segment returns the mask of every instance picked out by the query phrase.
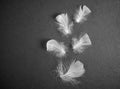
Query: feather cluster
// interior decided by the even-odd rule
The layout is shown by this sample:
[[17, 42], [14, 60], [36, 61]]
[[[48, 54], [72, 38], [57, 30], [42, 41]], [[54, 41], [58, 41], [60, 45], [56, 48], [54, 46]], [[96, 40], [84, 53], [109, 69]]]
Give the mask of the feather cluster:
[[[77, 60], [78, 61], [74, 60], [73, 59], [70, 63], [70, 60], [67, 60], [67, 63], [63, 62], [65, 60], [60, 60], [58, 64], [57, 68], [56, 72], [57, 70], [58, 75], [62, 80], [63, 82], [70, 83], [74, 85], [75, 84], [77, 84], [81, 81], [78, 81], [78, 78], [83, 76], [83, 75], [85, 72], [84, 64], [81, 61]], [[91, 10], [85, 5], [82, 7], [81, 5], [74, 15], [73, 18], [74, 21], [70, 21], [68, 16], [67, 13], [64, 13], [57, 15], [55, 19], [56, 19], [58, 27], [58, 31], [62, 33], [63, 35], [67, 36], [72, 34], [73, 26], [74, 25], [73, 22], [77, 23], [81, 23], [87, 20], [87, 16], [91, 13]], [[92, 45], [91, 41], [87, 33], [85, 33], [85, 34], [79, 37], [79, 39], [76, 38], [72, 38], [72, 46], [73, 52], [78, 53], [82, 53], [86, 48], [87, 47], [91, 45]], [[52, 39], [47, 42], [46, 47], [48, 52], [54, 52], [57, 57], [64, 57], [66, 55], [66, 51], [68, 52], [67, 48], [64, 44], [63, 42], [59, 42], [53, 39]], [[67, 64], [68, 62], [69, 64], [69, 65]]]

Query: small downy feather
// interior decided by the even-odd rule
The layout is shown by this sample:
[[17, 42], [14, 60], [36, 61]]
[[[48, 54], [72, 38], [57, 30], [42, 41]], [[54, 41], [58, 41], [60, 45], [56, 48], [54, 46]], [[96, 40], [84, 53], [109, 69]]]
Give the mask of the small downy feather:
[[61, 42], [62, 43], [55, 41], [57, 40], [52, 39], [48, 41], [46, 45], [47, 51], [52, 52], [53, 52], [57, 55], [55, 56], [61, 57], [65, 55], [66, 54], [66, 50], [65, 52], [66, 49], [65, 45]]
[[[58, 65], [57, 69], [58, 73], [61, 79], [62, 79], [62, 81], [67, 83], [71, 83], [72, 85], [75, 85], [81, 82], [77, 80], [77, 78], [82, 77], [83, 74], [85, 73], [84, 64], [81, 62], [80, 61], [76, 61], [74, 60], [70, 65], [69, 68], [65, 68], [65, 67], [62, 62]], [[67, 72], [65, 72], [67, 70]], [[68, 69], [68, 70], [67, 69]]]
[[78, 10], [77, 10], [74, 16], [74, 21], [77, 23], [81, 23], [87, 20], [87, 17], [85, 17], [91, 13], [91, 11], [85, 4], [82, 9], [81, 4]]
[[75, 38], [71, 39], [73, 40], [73, 49], [75, 53], [77, 52], [82, 53], [88, 46], [92, 45], [92, 43], [90, 39], [90, 38], [86, 32], [81, 38], [81, 35], [79, 39]]
[[57, 24], [59, 25], [58, 30], [64, 34], [64, 35], [68, 35], [72, 33], [72, 31], [73, 23], [71, 22], [70, 21], [66, 12], [66, 14], [61, 13], [63, 14], [58, 15], [56, 18]]

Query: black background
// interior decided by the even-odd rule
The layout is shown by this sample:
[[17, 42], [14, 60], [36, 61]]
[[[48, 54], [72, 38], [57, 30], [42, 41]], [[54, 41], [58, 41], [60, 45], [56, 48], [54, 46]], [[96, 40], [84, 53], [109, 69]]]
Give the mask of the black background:
[[[0, 33], [1, 39], [0, 43], [1, 47], [0, 68], [0, 85], [1, 89], [75, 89], [120, 89], [120, 41], [119, 43], [120, 37], [120, 22], [119, 18], [120, 14], [120, 1], [118, 0], [60, 0], [4, 0], [0, 2]], [[53, 71], [56, 67], [58, 58], [51, 54], [45, 51], [45, 43], [50, 39], [55, 39], [59, 41], [63, 41], [69, 44], [72, 37], [79, 37], [81, 32], [87, 32], [92, 42], [92, 46], [86, 50], [83, 54], [72, 55], [72, 56], [67, 58], [76, 58], [83, 62], [85, 66], [86, 72], [84, 76], [80, 79], [81, 83], [74, 87], [70, 85], [63, 84], [58, 78], [57, 80]], [[62, 12], [67, 12], [71, 18], [79, 4], [86, 5], [91, 9], [92, 13], [88, 16], [88, 20], [82, 24], [75, 24], [74, 29], [73, 35], [68, 39], [63, 36], [57, 32], [56, 25], [54, 19], [53, 19], [55, 15]]]

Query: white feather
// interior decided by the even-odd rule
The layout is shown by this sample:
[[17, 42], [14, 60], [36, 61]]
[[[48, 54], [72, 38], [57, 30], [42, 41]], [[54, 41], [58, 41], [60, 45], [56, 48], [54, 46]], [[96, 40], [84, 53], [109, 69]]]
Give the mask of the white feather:
[[65, 50], [66, 48], [64, 44], [62, 42], [60, 43], [53, 39], [52, 39], [48, 41], [46, 45], [47, 51], [51, 52], [52, 51], [59, 57], [64, 56], [66, 52]]
[[[64, 72], [66, 71], [66, 67], [64, 66], [62, 62], [58, 65], [57, 69], [60, 77], [63, 81], [64, 82], [66, 82], [74, 84], [78, 84], [80, 82], [75, 78], [81, 77], [82, 77], [82, 76], [85, 72], [84, 66], [82, 62], [78, 61], [76, 61], [74, 60], [70, 65], [67, 71], [68, 72]], [[67, 64], [66, 66], [68, 66]]]
[[74, 19], [76, 23], [80, 23], [86, 21], [87, 20], [86, 16], [91, 13], [91, 10], [85, 5], [84, 5], [82, 10], [81, 5], [79, 8], [76, 12], [74, 16]]
[[70, 22], [67, 14], [61, 14], [56, 17], [57, 23], [59, 26], [58, 30], [64, 34], [65, 35], [66, 35], [73, 33], [71, 32], [73, 25], [72, 21], [70, 24]]
[[72, 39], [73, 41], [73, 48], [74, 52], [77, 52], [82, 53], [86, 48], [87, 47], [91, 45], [92, 45], [92, 43], [87, 33], [85, 34], [81, 37], [81, 35], [79, 39], [74, 38]]

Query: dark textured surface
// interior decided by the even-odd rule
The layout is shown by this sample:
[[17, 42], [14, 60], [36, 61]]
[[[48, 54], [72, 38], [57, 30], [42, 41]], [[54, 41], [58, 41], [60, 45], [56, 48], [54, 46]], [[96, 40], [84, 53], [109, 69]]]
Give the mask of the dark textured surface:
[[[7, 0], [1, 1], [0, 6], [1, 13], [0, 18], [1, 47], [0, 70], [0, 81], [1, 89], [120, 89], [120, 41], [119, 43], [120, 37], [120, 22], [119, 18], [120, 14], [120, 4], [119, 0], [82, 0], [84, 1], [78, 0], [21, 0], [13, 0], [11, 1]], [[93, 45], [89, 48], [82, 54], [75, 55], [71, 55], [65, 60], [69, 60], [71, 58], [76, 58], [82, 61], [85, 66], [86, 72], [83, 78], [81, 78], [81, 84], [75, 87], [68, 85], [68, 87], [56, 80], [55, 75], [52, 71], [56, 68], [58, 58], [57, 58], [50, 54], [45, 51], [45, 45], [47, 40], [53, 38], [59, 41], [65, 41], [68, 46], [70, 41], [70, 38], [66, 39], [62, 36], [56, 31], [56, 26], [54, 22], [53, 17], [56, 13], [67, 12], [71, 17], [74, 12], [76, 7], [81, 4], [87, 5], [92, 11], [92, 14], [88, 17], [88, 21], [82, 24], [75, 24], [73, 36], [79, 37], [81, 32], [87, 32], [90, 37], [92, 41]]]

